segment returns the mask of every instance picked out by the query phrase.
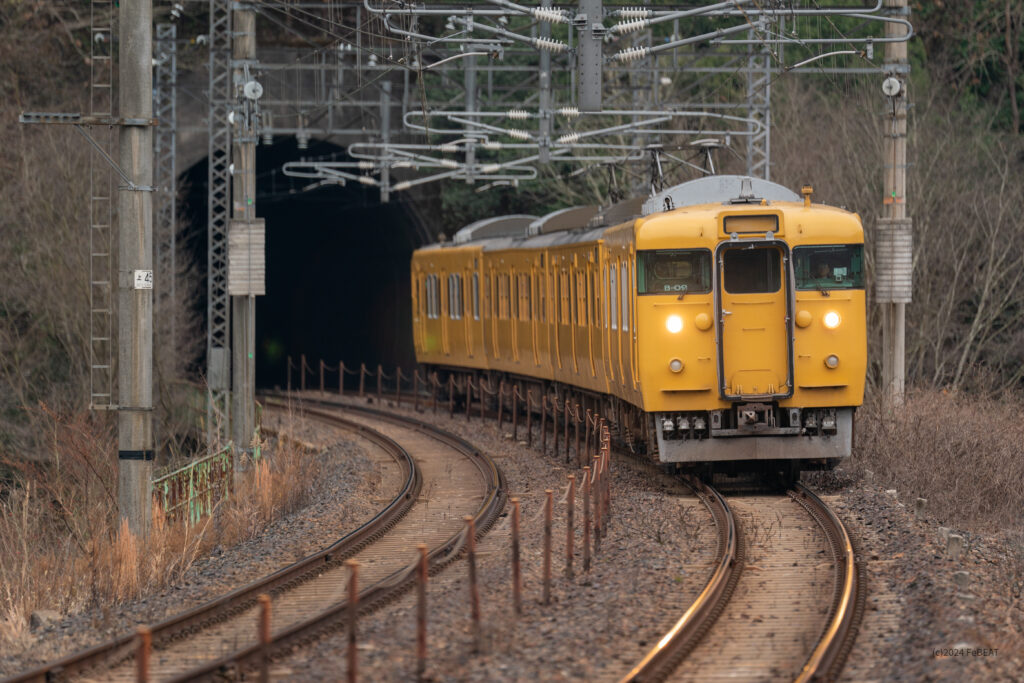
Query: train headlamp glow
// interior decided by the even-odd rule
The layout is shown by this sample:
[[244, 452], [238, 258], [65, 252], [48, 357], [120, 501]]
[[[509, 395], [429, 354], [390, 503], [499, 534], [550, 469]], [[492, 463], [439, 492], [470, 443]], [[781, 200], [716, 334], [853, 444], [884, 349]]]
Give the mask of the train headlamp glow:
[[682, 318], [678, 315], [672, 314], [666, 320], [666, 327], [669, 332], [673, 333], [677, 333], [681, 331], [683, 327], [683, 323]]
[[824, 362], [826, 366], [830, 369], [835, 369], [839, 363], [839, 359], [837, 355], [831, 354], [825, 358]]
[[837, 312], [831, 311], [826, 313], [823, 319], [824, 325], [829, 329], [834, 329], [839, 326], [841, 320], [840, 316]]

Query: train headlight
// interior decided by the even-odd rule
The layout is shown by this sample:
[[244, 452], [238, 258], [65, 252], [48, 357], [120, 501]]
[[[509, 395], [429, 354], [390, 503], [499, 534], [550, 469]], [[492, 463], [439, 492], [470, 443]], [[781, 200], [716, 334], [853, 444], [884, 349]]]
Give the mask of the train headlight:
[[839, 359], [837, 355], [831, 354], [825, 358], [824, 362], [826, 366], [830, 369], [835, 369], [839, 363]]
[[679, 358], [674, 358], [669, 362], [669, 367], [671, 371], [676, 373], [681, 372], [684, 366], [683, 362]]
[[673, 333], [677, 333], [681, 331], [683, 327], [683, 323], [682, 318], [678, 315], [672, 314], [666, 320], [666, 327], [669, 332]]
[[823, 319], [824, 325], [829, 329], [834, 329], [838, 327], [841, 322], [841, 317], [837, 312], [831, 311], [826, 313]]

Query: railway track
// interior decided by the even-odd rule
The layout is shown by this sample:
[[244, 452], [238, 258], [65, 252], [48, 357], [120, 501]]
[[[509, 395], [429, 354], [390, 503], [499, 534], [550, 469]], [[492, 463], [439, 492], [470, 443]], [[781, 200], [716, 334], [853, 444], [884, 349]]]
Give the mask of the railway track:
[[[465, 441], [422, 422], [356, 406], [345, 406], [345, 419], [336, 414], [343, 409], [335, 405], [329, 411], [307, 407], [314, 402], [306, 401], [305, 415], [351, 429], [388, 451], [406, 475], [401, 491], [374, 519], [325, 549], [267, 577], [152, 627], [154, 650], [150, 663], [151, 680], [191, 680], [220, 679], [227, 673], [259, 664], [265, 653], [257, 643], [257, 597], [264, 592], [273, 595], [273, 630], [269, 653], [276, 657], [342, 626], [347, 610], [347, 573], [341, 565], [349, 558], [360, 561], [360, 614], [372, 611], [395, 599], [413, 584], [417, 543], [427, 542], [430, 572], [435, 573], [458, 557], [465, 543], [464, 513], [475, 516], [478, 536], [486, 532], [504, 508], [506, 489], [502, 475], [493, 462]], [[85, 678], [96, 680], [134, 680], [134, 635], [127, 635], [10, 679], [14, 681], [43, 681]]]
[[[838, 517], [808, 488], [798, 483], [785, 497], [761, 495], [731, 498], [731, 506], [716, 490], [694, 485], [715, 518], [719, 531], [719, 553], [715, 571], [696, 601], [622, 681], [703, 680], [836, 680], [852, 646], [864, 609], [864, 591], [861, 570], [850, 538]], [[832, 556], [832, 562], [822, 561], [821, 533]], [[831, 591], [829, 585], [827, 568], [832, 567]], [[734, 517], [737, 513], [745, 520], [741, 525]]]

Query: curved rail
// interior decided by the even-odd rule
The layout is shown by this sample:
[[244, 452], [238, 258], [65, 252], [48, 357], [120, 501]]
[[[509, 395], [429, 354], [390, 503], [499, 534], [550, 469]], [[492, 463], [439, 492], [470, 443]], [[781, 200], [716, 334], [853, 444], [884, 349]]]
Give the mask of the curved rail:
[[799, 683], [820, 680], [835, 680], [841, 671], [852, 646], [864, 612], [865, 597], [863, 567], [857, 560], [852, 541], [841, 521], [829, 507], [805, 485], [797, 484], [789, 494], [812, 515], [826, 533], [838, 567], [842, 567], [842, 575], [837, 578], [828, 622], [820, 639], [795, 680]]
[[718, 560], [712, 576], [700, 594], [682, 616], [635, 667], [622, 679], [622, 683], [656, 681], [664, 680], [696, 645], [718, 617], [731, 596], [741, 573], [744, 561], [744, 547], [732, 510], [718, 491], [700, 482], [686, 481], [712, 513], [719, 531]]
[[[395, 458], [405, 474], [404, 484], [398, 494], [370, 520], [323, 550], [308, 556], [286, 567], [197, 607], [172, 617], [151, 627], [154, 644], [170, 642], [226, 620], [256, 604], [258, 595], [281, 593], [315, 577], [326, 569], [339, 565], [384, 534], [402, 519], [418, 498], [422, 487], [421, 473], [411, 455], [395, 441], [364, 425], [327, 413], [306, 410], [308, 414], [344, 427], [377, 444]], [[71, 655], [33, 670], [5, 679], [4, 683], [62, 680], [98, 668], [106, 669], [132, 656], [136, 635], [128, 634]]]
[[[254, 668], [266, 657], [281, 656], [296, 647], [304, 645], [342, 627], [347, 616], [349, 602], [345, 600], [329, 607], [324, 611], [274, 634], [267, 646], [256, 644], [240, 650], [170, 680], [174, 682], [211, 680], [221, 681], [225, 670]], [[491, 458], [483, 454], [467, 441], [424, 422], [415, 419], [361, 406], [343, 405], [326, 401], [305, 399], [303, 403], [329, 406], [336, 409], [362, 413], [418, 431], [444, 443], [467, 456], [479, 470], [487, 484], [487, 492], [483, 502], [474, 515], [477, 539], [493, 526], [505, 505], [507, 492], [504, 476]], [[399, 597], [415, 584], [417, 563], [412, 563], [374, 584], [359, 591], [359, 615], [368, 614], [381, 608]], [[465, 548], [467, 532], [465, 528], [428, 552], [428, 572], [433, 576], [460, 556]]]

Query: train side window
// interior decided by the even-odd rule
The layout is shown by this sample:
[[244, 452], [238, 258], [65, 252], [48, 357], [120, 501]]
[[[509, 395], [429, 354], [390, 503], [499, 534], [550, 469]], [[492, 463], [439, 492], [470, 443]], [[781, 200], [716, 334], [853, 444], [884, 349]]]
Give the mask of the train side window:
[[621, 321], [621, 329], [628, 332], [629, 326], [628, 320], [629, 310], [629, 288], [627, 276], [627, 266], [624, 261], [620, 266], [621, 270], [621, 285], [622, 301], [621, 310], [622, 314]]
[[524, 273], [519, 276], [520, 280], [520, 321], [527, 321], [531, 319], [531, 277], [528, 273]]
[[513, 274], [510, 278], [511, 290], [510, 300], [511, 312], [511, 318], [515, 320], [519, 318], [519, 278], [517, 274]]
[[480, 320], [480, 291], [479, 274], [473, 272], [471, 289], [472, 307], [474, 320]]
[[760, 293], [773, 293], [779, 291], [781, 284], [781, 254], [777, 247], [762, 247], [750, 249], [727, 249], [723, 255], [724, 288], [727, 292], [735, 294]]
[[609, 267], [610, 279], [610, 302], [611, 306], [610, 317], [612, 330], [618, 330], [618, 296], [617, 273], [617, 266], [613, 263]]

